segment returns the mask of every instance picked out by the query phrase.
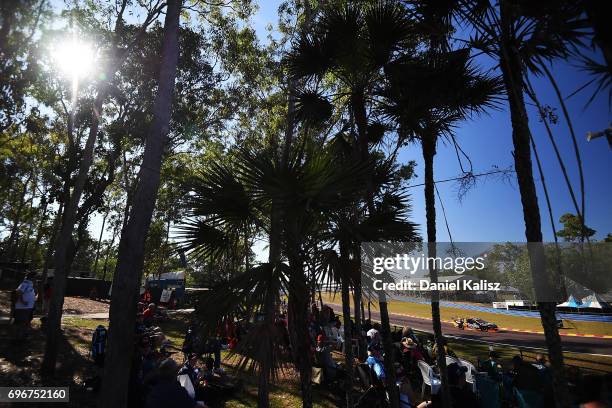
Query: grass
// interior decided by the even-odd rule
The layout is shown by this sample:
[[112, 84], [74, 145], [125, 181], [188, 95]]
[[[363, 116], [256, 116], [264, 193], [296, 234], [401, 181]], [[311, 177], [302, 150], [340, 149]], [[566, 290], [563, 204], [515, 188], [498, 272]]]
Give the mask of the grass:
[[[87, 356], [91, 339], [91, 334], [99, 324], [108, 325], [108, 320], [91, 319], [76, 317], [68, 317], [63, 320], [63, 331], [70, 334], [67, 338], [70, 344], [83, 355]], [[295, 375], [277, 380], [276, 384], [271, 384], [270, 397], [271, 408], [297, 408], [302, 406], [300, 395], [299, 383]], [[257, 406], [258, 378], [247, 373], [235, 373], [242, 381], [243, 386], [232, 398], [225, 401], [223, 406], [229, 408], [243, 408]], [[176, 346], [181, 347], [188, 322], [186, 318], [174, 318], [160, 322], [159, 326], [162, 330], [166, 338], [170, 340]], [[314, 408], [331, 408], [337, 406], [330, 391], [314, 386], [313, 391]], [[228, 351], [222, 351], [222, 358], [224, 369], [228, 372], [232, 372], [236, 361], [230, 358]], [[182, 364], [182, 355], [177, 354], [176, 359]]]
[[[543, 331], [539, 317], [535, 318], [518, 316], [510, 316], [502, 314], [482, 312], [476, 312], [468, 310], [444, 306], [440, 306], [441, 316], [442, 320], [452, 320], [453, 317], [465, 317], [477, 314], [477, 317], [493, 322], [500, 327], [524, 330]], [[564, 329], [560, 329], [562, 333], [573, 333], [603, 335], [612, 335], [612, 323], [588, 322], [568, 319], [564, 319]], [[411, 315], [426, 318], [431, 318], [431, 306], [428, 304], [424, 304], [394, 300], [388, 302], [389, 313]], [[323, 293], [322, 297], [325, 302], [340, 304], [340, 297]]]

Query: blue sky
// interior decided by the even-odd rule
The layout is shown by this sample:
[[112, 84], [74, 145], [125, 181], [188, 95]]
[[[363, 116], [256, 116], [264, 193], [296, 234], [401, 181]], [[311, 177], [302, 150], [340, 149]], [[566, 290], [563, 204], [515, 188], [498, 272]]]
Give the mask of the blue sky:
[[[509, 183], [494, 177], [479, 180], [478, 184], [459, 203], [456, 183], [445, 183], [437, 185], [445, 208], [453, 239], [458, 242], [525, 241], [522, 210], [518, 188], [514, 176]], [[588, 90], [569, 99], [567, 103], [574, 125], [584, 165], [586, 196], [586, 223], [597, 231], [596, 238], [600, 239], [612, 231], [612, 184], [609, 180], [612, 176], [612, 151], [604, 138], [586, 142], [586, 132], [602, 130], [611, 124], [610, 108], [605, 97], [600, 96], [585, 110], [584, 105], [590, 94]], [[460, 125], [456, 132], [457, 139], [473, 161], [475, 173], [486, 172], [494, 165], [504, 168], [513, 165], [510, 117], [503, 103], [501, 111], [495, 111]], [[540, 153], [556, 220], [565, 212], [575, 212], [552, 148], [548, 142], [544, 127], [538, 120], [535, 110], [530, 107], [530, 125]], [[533, 78], [532, 82], [542, 103], [555, 107], [560, 120], [553, 128], [554, 136], [560, 148], [576, 192], [579, 193], [578, 173], [569, 132], [562, 118], [562, 113], [550, 84], [543, 78]], [[553, 70], [563, 94], [567, 95], [588, 80], [588, 75], [564, 62], [557, 62]], [[269, 23], [275, 28], [278, 20], [277, 11], [279, 0], [262, 0], [258, 11], [251, 19], [261, 41], [265, 43], [268, 33], [265, 28]], [[454, 150], [448, 146], [440, 145], [435, 161], [435, 179], [440, 180], [458, 176], [460, 172]], [[420, 225], [420, 230], [424, 235], [425, 213], [422, 187], [411, 188], [413, 209], [411, 220]], [[417, 177], [412, 184], [423, 183], [423, 168], [420, 149], [415, 145], [402, 150], [399, 158], [401, 162], [417, 160]], [[546, 241], [553, 238], [539, 177], [536, 181], [542, 217], [542, 230]], [[445, 227], [439, 202], [437, 202], [438, 228], [438, 241], [448, 241], [449, 237]], [[92, 235], [98, 237], [102, 217], [95, 215], [90, 225]], [[260, 241], [254, 249], [259, 259], [264, 260], [266, 243]], [[538, 174], [534, 163], [534, 174]], [[111, 232], [106, 231], [105, 239]]]
[[[440, 183], [438, 187], [447, 215], [453, 240], [466, 242], [503, 241], [525, 241], [523, 217], [519, 191], [514, 176], [510, 183], [494, 177], [483, 178], [459, 203], [456, 183]], [[585, 217], [587, 225], [597, 230], [596, 238], [601, 238], [612, 231], [612, 150], [605, 139], [597, 139], [587, 143], [586, 132], [602, 130], [610, 125], [611, 119], [607, 98], [600, 96], [587, 108], [583, 108], [591, 94], [589, 89], [571, 98], [566, 102], [576, 133], [584, 167], [586, 199]], [[504, 102], [500, 111], [495, 111], [460, 125], [456, 132], [459, 143], [472, 159], [475, 173], [485, 172], [495, 165], [503, 168], [513, 165], [510, 117]], [[530, 107], [530, 124], [539, 151], [556, 221], [565, 212], [575, 212], [559, 166], [543, 126], [538, 120], [535, 109]], [[552, 130], [568, 169], [575, 191], [579, 193], [578, 172], [570, 135], [553, 89], [545, 78], [533, 78], [532, 82], [541, 102], [556, 108], [559, 121]], [[557, 62], [552, 70], [564, 95], [568, 95], [581, 85], [588, 81], [588, 75], [564, 62]], [[458, 176], [461, 172], [454, 151], [450, 146], [439, 145], [435, 162], [435, 179], [439, 180]], [[267, 34], [265, 27], [269, 23], [276, 27], [278, 1], [262, 1], [258, 12], [252, 20], [261, 40], [265, 41]], [[425, 212], [422, 187], [411, 188], [413, 209], [412, 220], [420, 225], [424, 234]], [[411, 146], [402, 150], [399, 156], [401, 162], [416, 160], [417, 164], [415, 184], [423, 183], [423, 169], [420, 147]], [[545, 241], [553, 239], [543, 191], [538, 176], [537, 185]], [[449, 237], [444, 225], [440, 205], [437, 201], [437, 232], [439, 241], [447, 241]], [[538, 175], [534, 160], [534, 174]]]

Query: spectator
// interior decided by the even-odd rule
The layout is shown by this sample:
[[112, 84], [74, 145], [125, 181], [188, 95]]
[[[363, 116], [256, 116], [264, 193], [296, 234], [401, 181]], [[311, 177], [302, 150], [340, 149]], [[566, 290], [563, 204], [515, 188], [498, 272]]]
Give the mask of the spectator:
[[405, 369], [409, 370], [417, 366], [417, 362], [424, 359], [424, 357], [413, 340], [408, 337], [404, 337], [401, 342], [401, 354], [402, 364]]
[[149, 287], [145, 287], [145, 289], [141, 297], [141, 301], [145, 303], [146, 304], [150, 304], [152, 300], [152, 295], [150, 290]]
[[343, 349], [344, 337], [344, 331], [342, 327], [341, 323], [339, 319], [337, 319], [332, 327], [331, 332], [332, 330], [333, 339], [335, 339], [337, 343], [337, 347], [338, 351]]
[[398, 380], [397, 382], [399, 390], [399, 396], [400, 400], [399, 405], [400, 408], [426, 408], [431, 406], [431, 401], [422, 401], [419, 405], [415, 405], [418, 397], [414, 391], [411, 384], [410, 379], [408, 375], [406, 375], [404, 371], [400, 370], [397, 376]]
[[32, 280], [35, 275], [32, 273], [28, 273], [24, 279], [16, 289], [15, 314], [15, 323], [17, 327], [17, 341], [25, 339], [29, 327], [33, 316], [33, 310], [36, 298], [36, 294]]
[[386, 378], [384, 366], [381, 355], [382, 356], [380, 348], [378, 344], [373, 344], [368, 347], [368, 356], [366, 360], [366, 364], [368, 364], [374, 371], [378, 379], [384, 381], [385, 377]]
[[143, 313], [143, 321], [146, 326], [150, 326], [153, 323], [156, 310], [156, 306], [155, 303], [150, 303]]
[[542, 383], [541, 376], [538, 369], [531, 364], [524, 362], [522, 358], [517, 355], [512, 358], [513, 371], [514, 375], [512, 381], [512, 385], [519, 389], [542, 391]]
[[402, 330], [402, 338], [407, 338], [412, 339], [412, 340], [415, 344], [415, 345], [419, 343], [419, 341], [418, 339], [411, 328], [406, 326]]
[[501, 377], [500, 373], [501, 367], [497, 361], [498, 357], [498, 353], [492, 350], [489, 353], [489, 358], [481, 364], [481, 370], [487, 372], [488, 376], [492, 379], [496, 381], [500, 381]]
[[453, 407], [479, 407], [477, 396], [466, 386], [466, 377], [467, 367], [454, 363], [450, 363], [447, 367], [449, 386], [452, 404]]
[[331, 355], [331, 351], [329, 346], [325, 344], [325, 339], [324, 335], [320, 334], [317, 338], [317, 345], [315, 351], [316, 360], [317, 364], [323, 368], [324, 372], [324, 378], [328, 381], [333, 381], [337, 376], [338, 365], [333, 359]]
[[366, 334], [367, 338], [368, 345], [379, 345], [381, 341], [381, 339], [379, 331], [375, 328], [370, 328], [372, 329], [368, 330]]
[[206, 405], [201, 401], [196, 402], [179, 383], [176, 378], [178, 370], [178, 365], [171, 359], [166, 359], [160, 364], [159, 371], [159, 382], [153, 388], [146, 399], [146, 408], [164, 408], [168, 407], [179, 408], [205, 407]]
[[581, 388], [579, 398], [580, 408], [604, 408], [608, 406], [606, 403], [606, 397], [604, 377], [590, 374], [584, 376], [584, 381]]
[[177, 376], [186, 375], [190, 380], [194, 390], [196, 390], [199, 382], [199, 369], [197, 368], [198, 356], [196, 353], [190, 353], [187, 360], [180, 369]]
[[141, 365], [143, 382], [146, 382], [152, 378], [155, 373], [158, 363], [158, 356], [153, 348], [149, 338], [145, 336], [142, 339], [140, 345], [140, 350], [142, 358], [142, 363]]

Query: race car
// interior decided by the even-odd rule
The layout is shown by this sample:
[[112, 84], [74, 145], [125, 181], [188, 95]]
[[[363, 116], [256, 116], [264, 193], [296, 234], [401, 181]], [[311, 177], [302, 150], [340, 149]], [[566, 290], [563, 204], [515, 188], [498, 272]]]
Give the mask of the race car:
[[452, 320], [454, 326], [460, 329], [468, 329], [484, 331], [498, 331], [498, 325], [483, 320], [478, 318], [456, 318]]

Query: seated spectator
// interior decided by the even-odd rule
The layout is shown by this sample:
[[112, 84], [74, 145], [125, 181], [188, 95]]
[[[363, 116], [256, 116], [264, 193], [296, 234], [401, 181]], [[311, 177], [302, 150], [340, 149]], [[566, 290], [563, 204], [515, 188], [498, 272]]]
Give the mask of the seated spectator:
[[419, 342], [418, 338], [417, 338], [412, 329], [412, 328], [405, 326], [402, 330], [402, 338], [410, 338], [416, 344], [420, 343]]
[[201, 401], [196, 402], [179, 383], [176, 377], [179, 366], [171, 359], [166, 359], [160, 364], [159, 371], [159, 381], [152, 389], [146, 399], [146, 408], [167, 408], [165, 407], [182, 408], [205, 407], [207, 406]]
[[143, 321], [146, 326], [150, 326], [153, 324], [155, 316], [156, 308], [156, 307], [155, 303], [150, 303], [143, 313]]
[[492, 350], [489, 352], [489, 356], [488, 360], [484, 361], [481, 365], [480, 370], [487, 372], [488, 376], [492, 379], [496, 381], [501, 381], [501, 373], [500, 375], [501, 365], [500, 366], [497, 360], [498, 358], [498, 353]]
[[467, 367], [455, 363], [451, 363], [447, 367], [449, 386], [452, 404], [453, 407], [478, 407], [479, 405], [477, 397], [466, 384], [466, 377]]
[[141, 301], [146, 304], [150, 304], [152, 300], [152, 295], [150, 289], [147, 287], [145, 287], [145, 289], [141, 297]]
[[338, 350], [342, 350], [343, 349], [344, 337], [344, 331], [342, 327], [342, 325], [339, 319], [337, 319], [332, 327], [331, 332], [332, 330], [332, 339], [336, 340]]
[[323, 368], [324, 372], [324, 377], [326, 381], [333, 381], [337, 376], [337, 372], [339, 368], [338, 364], [334, 361], [331, 354], [330, 346], [325, 343], [325, 338], [322, 334], [317, 337], [317, 345], [315, 351], [315, 361], [319, 366]]
[[546, 359], [543, 354], [538, 353], [535, 358], [535, 363], [532, 364], [539, 370], [547, 370], [548, 368], [546, 364]]
[[414, 391], [409, 377], [404, 370], [400, 370], [397, 374], [399, 393], [400, 402], [399, 405], [400, 408], [426, 408], [431, 406], [432, 402], [427, 400], [422, 402], [418, 405], [415, 404], [419, 396]]
[[221, 369], [221, 352], [222, 348], [221, 343], [217, 338], [211, 337], [206, 340], [201, 354], [205, 354], [210, 353], [214, 354], [214, 371], [220, 373], [224, 370]]
[[424, 358], [413, 339], [408, 337], [404, 337], [402, 340], [403, 352], [409, 354], [411, 358], [411, 360], [415, 361], [424, 360]]
[[378, 329], [373, 327], [366, 332], [367, 340], [368, 345], [378, 345], [381, 343], [381, 339], [380, 334]]
[[584, 376], [584, 380], [578, 396], [578, 401], [580, 404], [580, 408], [601, 408], [608, 407], [607, 402], [609, 402], [609, 398], [606, 394], [605, 377], [598, 375], [589, 374]]
[[513, 386], [519, 389], [541, 391], [543, 387], [542, 384], [541, 376], [538, 369], [531, 364], [525, 362], [519, 355], [512, 357], [513, 372], [512, 385]]
[[141, 366], [143, 382], [147, 382], [152, 379], [154, 375], [159, 362], [159, 356], [154, 350], [150, 341], [148, 337], [143, 337], [141, 341], [140, 348], [140, 354], [142, 358]]
[[382, 380], [383, 382], [386, 377], [384, 366], [382, 359], [382, 355], [381, 350], [378, 344], [373, 344], [368, 347], [368, 356], [366, 360], [366, 364], [368, 364], [374, 371], [378, 379]]

